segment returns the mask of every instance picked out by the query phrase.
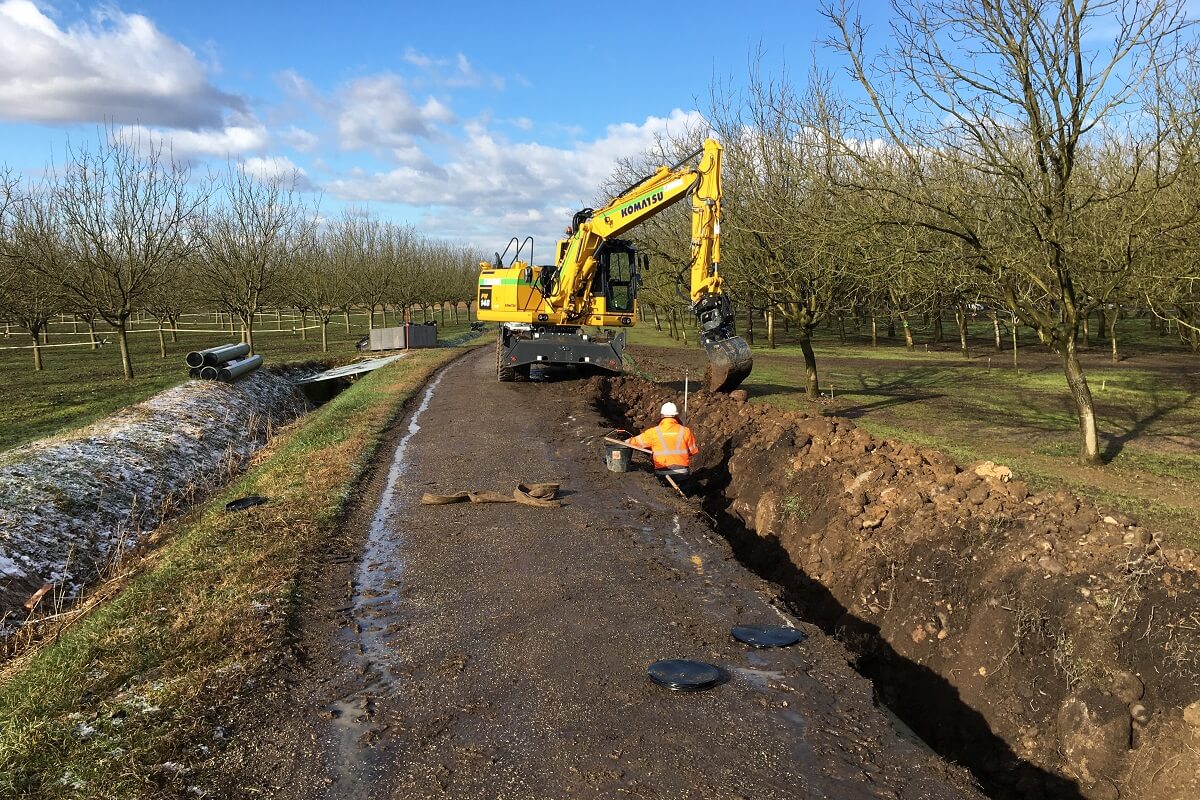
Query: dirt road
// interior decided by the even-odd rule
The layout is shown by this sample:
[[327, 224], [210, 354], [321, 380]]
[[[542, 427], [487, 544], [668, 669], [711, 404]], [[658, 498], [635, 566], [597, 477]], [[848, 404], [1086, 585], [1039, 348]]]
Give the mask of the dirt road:
[[[871, 687], [848, 667], [842, 646], [790, 618], [769, 586], [741, 567], [694, 506], [666, 492], [647, 473], [609, 474], [601, 461], [602, 421], [583, 401], [575, 381], [517, 384], [495, 383], [493, 355], [485, 349], [455, 363], [440, 374], [395, 431], [347, 523], [344, 542], [312, 574], [296, 644], [297, 658], [234, 720], [234, 743], [223, 761], [221, 795], [293, 798], [534, 798], [631, 796], [673, 798], [979, 798], [963, 775], [902, 736], [872, 703]], [[507, 505], [419, 506], [420, 493], [483, 489], [510, 491], [517, 481], [560, 481], [566, 498], [559, 510]], [[646, 665], [663, 658], [698, 658], [725, 669], [729, 680], [704, 694], [672, 694], [647, 680]], [[800, 626], [810, 638], [789, 649], [755, 651], [731, 639], [729, 629], [736, 623], [785, 623]]]

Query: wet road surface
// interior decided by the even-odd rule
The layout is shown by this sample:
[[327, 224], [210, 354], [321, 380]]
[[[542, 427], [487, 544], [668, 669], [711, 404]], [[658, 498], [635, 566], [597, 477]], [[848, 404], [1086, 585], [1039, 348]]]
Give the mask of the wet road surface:
[[[769, 585], [742, 568], [702, 514], [643, 472], [609, 473], [602, 462], [603, 421], [584, 403], [576, 380], [501, 385], [494, 380], [494, 354], [484, 348], [438, 374], [394, 431], [326, 563], [310, 577], [309, 611], [297, 631], [297, 661], [243, 711], [237, 743], [228, 754], [226, 794], [241, 796], [357, 798], [609, 798], [975, 798], [964, 774], [902, 737], [872, 703], [870, 686], [847, 666], [843, 649], [813, 627], [794, 622]], [[421, 492], [445, 494], [464, 489], [509, 491], [521, 482], [561, 482], [564, 507], [551, 510], [512, 504], [420, 506]], [[708, 692], [688, 694], [668, 692], [646, 678], [647, 665], [662, 658], [695, 658], [721, 666], [728, 680]], [[795, 624], [809, 637], [790, 649], [754, 650], [730, 637], [733, 624]]]

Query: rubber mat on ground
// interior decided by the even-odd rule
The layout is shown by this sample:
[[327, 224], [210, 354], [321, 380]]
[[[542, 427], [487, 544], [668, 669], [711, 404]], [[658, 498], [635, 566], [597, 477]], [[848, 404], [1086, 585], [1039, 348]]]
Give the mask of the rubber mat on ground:
[[561, 501], [556, 498], [560, 484], [554, 483], [519, 483], [511, 495], [493, 491], [461, 491], [446, 495], [424, 493], [421, 498], [422, 505], [442, 505], [466, 502], [477, 503], [519, 503], [535, 507], [556, 508], [561, 506]]

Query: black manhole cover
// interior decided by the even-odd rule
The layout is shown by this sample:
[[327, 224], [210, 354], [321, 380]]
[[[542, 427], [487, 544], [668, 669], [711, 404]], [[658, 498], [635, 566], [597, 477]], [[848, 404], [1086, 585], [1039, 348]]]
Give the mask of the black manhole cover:
[[707, 663], [682, 659], [658, 660], [648, 667], [648, 676], [657, 684], [674, 691], [700, 691], [713, 687], [721, 680], [723, 673], [718, 667]]
[[259, 496], [249, 496], [240, 498], [227, 503], [225, 507], [226, 511], [239, 511], [267, 503], [269, 498]]
[[742, 642], [759, 648], [776, 647], [786, 647], [804, 640], [807, 636], [795, 628], [778, 625], [740, 625], [732, 628], [731, 632], [734, 638]]

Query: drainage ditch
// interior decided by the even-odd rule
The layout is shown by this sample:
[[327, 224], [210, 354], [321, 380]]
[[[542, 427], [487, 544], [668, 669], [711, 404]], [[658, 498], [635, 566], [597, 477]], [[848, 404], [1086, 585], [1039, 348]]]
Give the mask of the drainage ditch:
[[41, 606], [68, 604], [87, 585], [106, 574], [129, 551], [139, 546], [163, 521], [184, 510], [230, 480], [279, 428], [304, 414], [310, 408], [287, 374], [279, 370], [260, 370], [234, 383], [190, 381], [75, 432], [38, 441], [0, 454], [0, 638], [28, 617], [33, 597], [53, 596], [53, 603], [41, 599]]
[[[1033, 494], [1004, 467], [986, 462], [962, 468], [942, 453], [874, 438], [848, 420], [776, 411], [739, 399], [702, 393], [692, 398], [689, 423], [702, 444], [697, 479], [703, 504], [743, 564], [782, 588], [797, 615], [842, 640], [884, 704], [941, 756], [967, 767], [994, 798], [1174, 798], [1190, 796], [1200, 765], [1200, 579], [1194, 554], [1186, 548], [1164, 547], [1152, 531], [1065, 493]], [[639, 430], [657, 422], [651, 415], [678, 391], [634, 377], [591, 380], [587, 386], [597, 409], [617, 425]]]

